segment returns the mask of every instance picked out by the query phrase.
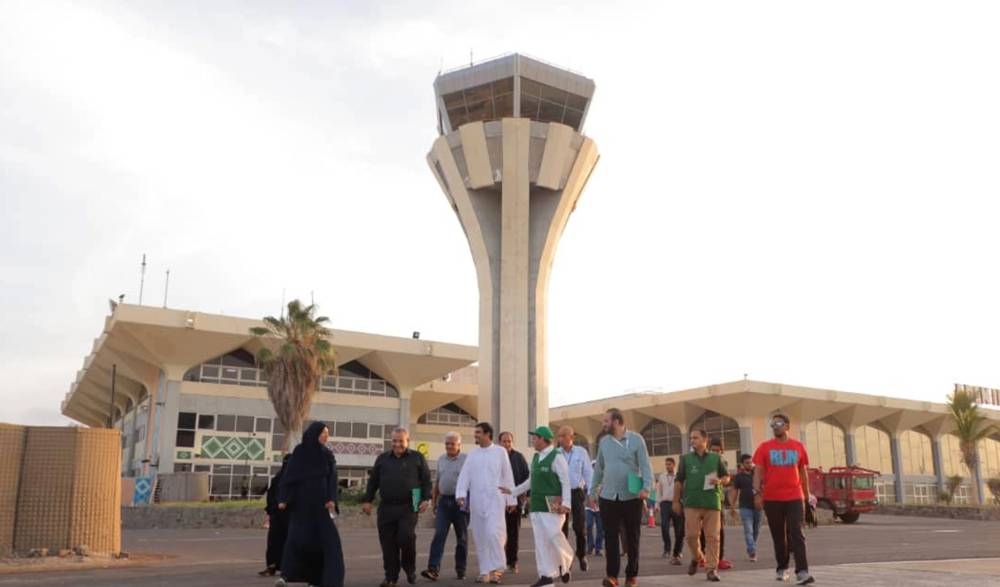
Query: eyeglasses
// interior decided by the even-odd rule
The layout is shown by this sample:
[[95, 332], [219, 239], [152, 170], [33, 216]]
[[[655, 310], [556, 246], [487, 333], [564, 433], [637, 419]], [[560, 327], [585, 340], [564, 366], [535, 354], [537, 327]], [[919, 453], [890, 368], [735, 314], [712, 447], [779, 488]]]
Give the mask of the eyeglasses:
[[783, 419], [777, 418], [772, 420], [770, 424], [771, 428], [776, 429], [786, 426], [787, 424]]

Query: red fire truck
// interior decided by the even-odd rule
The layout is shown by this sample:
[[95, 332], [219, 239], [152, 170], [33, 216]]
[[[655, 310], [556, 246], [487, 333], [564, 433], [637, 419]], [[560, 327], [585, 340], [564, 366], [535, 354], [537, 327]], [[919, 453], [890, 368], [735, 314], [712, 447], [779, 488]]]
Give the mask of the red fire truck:
[[835, 517], [848, 524], [856, 522], [861, 514], [872, 511], [878, 504], [877, 491], [875, 483], [880, 472], [856, 466], [834, 467], [825, 472], [820, 468], [809, 468], [810, 490], [817, 500], [818, 507], [832, 510]]

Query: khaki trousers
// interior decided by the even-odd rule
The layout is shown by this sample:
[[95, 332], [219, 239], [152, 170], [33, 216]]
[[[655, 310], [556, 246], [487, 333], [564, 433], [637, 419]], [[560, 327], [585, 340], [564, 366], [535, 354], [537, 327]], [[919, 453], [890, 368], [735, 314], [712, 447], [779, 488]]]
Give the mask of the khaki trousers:
[[[721, 512], [717, 510], [700, 508], [684, 508], [685, 524], [685, 535], [693, 560], [706, 559], [706, 571], [716, 570], [719, 562], [719, 534], [721, 522]], [[706, 552], [702, 552], [699, 538], [702, 530], [704, 530], [706, 541]]]

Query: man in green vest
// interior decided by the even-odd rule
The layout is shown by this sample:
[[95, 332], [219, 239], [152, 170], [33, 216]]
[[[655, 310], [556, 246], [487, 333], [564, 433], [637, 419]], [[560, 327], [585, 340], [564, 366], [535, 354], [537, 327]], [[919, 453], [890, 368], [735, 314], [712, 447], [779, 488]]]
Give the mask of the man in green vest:
[[540, 426], [528, 433], [536, 452], [532, 460], [529, 479], [517, 486], [512, 493], [517, 496], [530, 490], [530, 512], [539, 578], [531, 587], [540, 587], [553, 584], [557, 576], [566, 584], [571, 578], [570, 571], [575, 552], [561, 530], [567, 515], [570, 511], [571, 495], [568, 462], [552, 445], [553, 433], [548, 426]]
[[[691, 553], [688, 574], [693, 575], [697, 572], [700, 560], [705, 559], [708, 581], [720, 582], [717, 570], [719, 561], [719, 533], [721, 522], [722, 496], [717, 486], [728, 484], [729, 476], [726, 464], [721, 455], [708, 451], [708, 435], [704, 429], [696, 428], [689, 433], [692, 452], [682, 455], [675, 481], [675, 496], [681, 496], [681, 500], [675, 499], [672, 506], [675, 513], [680, 514], [682, 499], [685, 522], [685, 533]], [[699, 538], [702, 531], [706, 534], [706, 552], [702, 552]]]

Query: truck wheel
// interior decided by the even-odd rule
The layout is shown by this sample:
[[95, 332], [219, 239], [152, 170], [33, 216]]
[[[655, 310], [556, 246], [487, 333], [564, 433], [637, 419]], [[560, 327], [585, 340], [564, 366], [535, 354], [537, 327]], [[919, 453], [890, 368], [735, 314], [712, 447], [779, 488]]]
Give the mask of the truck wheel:
[[856, 522], [860, 517], [860, 513], [856, 512], [846, 512], [839, 516], [842, 522], [846, 524], [852, 524]]

